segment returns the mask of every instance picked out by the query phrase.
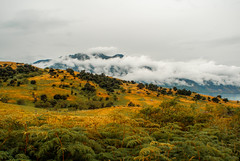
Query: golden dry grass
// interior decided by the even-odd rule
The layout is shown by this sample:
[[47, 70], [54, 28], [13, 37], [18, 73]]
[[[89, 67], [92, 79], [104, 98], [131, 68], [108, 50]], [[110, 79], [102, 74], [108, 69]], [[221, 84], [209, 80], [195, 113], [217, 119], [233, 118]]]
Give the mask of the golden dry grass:
[[36, 108], [29, 106], [23, 106], [1, 103], [0, 101], [0, 116], [1, 114], [0, 122], [11, 119], [16, 121], [22, 124], [34, 124], [38, 125], [47, 124], [54, 127], [83, 127], [87, 129], [90, 129], [110, 123], [115, 122], [132, 119], [128, 116], [123, 115], [123, 113], [134, 113], [140, 109], [136, 107], [132, 108], [124, 107], [123, 106], [107, 108], [93, 110], [73, 111], [68, 111], [64, 110], [58, 111], [50, 111], [46, 109], [42, 109]]
[[0, 65], [2, 65], [6, 64], [14, 69], [18, 68], [17, 67], [17, 65], [25, 65], [22, 63], [8, 62], [6, 62], [0, 61]]
[[[59, 72], [59, 77], [55, 78], [45, 71], [44, 74], [37, 76], [28, 78], [29, 82], [32, 80], [36, 80], [37, 84], [35, 85], [31, 85], [30, 83], [22, 85], [19, 87], [3, 86], [0, 92], [0, 94], [3, 94], [9, 96], [10, 98], [9, 102], [11, 103], [15, 103], [17, 99], [24, 99], [30, 101], [34, 101], [33, 94], [33, 92], [35, 96], [39, 97], [43, 94], [47, 94], [48, 98], [53, 98], [54, 95], [58, 94], [62, 94], [69, 95], [68, 99], [69, 101], [73, 101], [77, 99], [77, 96], [73, 95], [71, 95], [71, 88], [67, 88], [61, 89], [63, 88], [58, 88], [60, 84], [61, 85], [68, 85], [71, 83], [73, 86], [78, 87], [80, 83], [83, 87], [87, 82], [87, 81], [79, 79], [80, 78], [75, 78], [71, 75], [65, 71], [66, 72], [60, 73]], [[97, 96], [102, 97], [109, 97], [109, 96], [105, 90], [101, 88], [97, 85], [92, 82], [88, 82], [92, 85], [95, 86], [96, 90]], [[6, 62], [2, 62], [2, 64], [6, 63], [6, 64], [17, 67], [16, 66], [18, 65], [16, 63]], [[61, 79], [65, 77], [64, 76], [66, 77], [62, 83]], [[57, 87], [52, 87], [53, 83]], [[78, 71], [74, 73], [78, 74]]]
[[[38, 85], [25, 84], [18, 87], [1, 87], [0, 95], [1, 94], [7, 95], [11, 98], [9, 102], [14, 103], [19, 99], [25, 99], [23, 100], [33, 101], [34, 99], [32, 95], [34, 91], [35, 96], [40, 96], [43, 94], [47, 94], [48, 98], [52, 98], [56, 94], [68, 94], [69, 96], [68, 101], [75, 101], [77, 98], [77, 96], [71, 94], [71, 89], [69, 88], [61, 89], [63, 88], [57, 88], [61, 85], [67, 85], [72, 83], [72, 85], [78, 87], [80, 83], [83, 87], [87, 82], [87, 81], [75, 78], [64, 70], [58, 70], [63, 72], [58, 73], [59, 77], [55, 78], [48, 73], [48, 69], [44, 74], [33, 77], [27, 79], [30, 81], [35, 79]], [[165, 100], [173, 99], [176, 96], [166, 95], [161, 95], [157, 97], [157, 92], [152, 91], [145, 89], [138, 89], [137, 84], [130, 84], [124, 83], [122, 86], [126, 91], [120, 99], [132, 101], [135, 104], [139, 105], [142, 107], [146, 106], [150, 106], [157, 107]], [[66, 117], [59, 118], [59, 113], [53, 112], [46, 112], [56, 117], [51, 118], [47, 118], [52, 122], [59, 122], [59, 124], [64, 123], [65, 120], [70, 120], [74, 117], [74, 120], [79, 120], [77, 124], [84, 124], [84, 120], [88, 120], [89, 123], [92, 120], [97, 119], [99, 123], [104, 122], [109, 122], [109, 112], [113, 110], [114, 109], [109, 108], [97, 110], [89, 111], [81, 111], [72, 113], [70, 112], [67, 113]], [[107, 91], [101, 88], [96, 84], [90, 81], [89, 83], [94, 86], [97, 90], [96, 94], [100, 97], [110, 97]], [[178, 98], [181, 104], [188, 106], [197, 103], [191, 99], [194, 97], [183, 96]], [[198, 108], [205, 110], [206, 104], [216, 107], [218, 104], [212, 102], [202, 101], [197, 101]], [[220, 103], [227, 106], [236, 107], [240, 106], [236, 101], [229, 101], [227, 104], [222, 101]], [[0, 62], [0, 64], [7, 64], [16, 69], [17, 65], [18, 64], [11, 62]], [[121, 107], [115, 107], [114, 110], [127, 108], [122, 106], [127, 104], [121, 104]], [[57, 87], [51, 87], [54, 83]], [[67, 78], [62, 81], [60, 80], [64, 78], [64, 76]], [[209, 97], [212, 98], [214, 97], [202, 95], [205, 97]], [[126, 92], [130, 89], [131, 93]], [[32, 89], [36, 86], [36, 90]], [[17, 106], [16, 107], [21, 109], [21, 107]], [[75, 74], [79, 74], [76, 71]], [[70, 114], [70, 116], [67, 115]]]

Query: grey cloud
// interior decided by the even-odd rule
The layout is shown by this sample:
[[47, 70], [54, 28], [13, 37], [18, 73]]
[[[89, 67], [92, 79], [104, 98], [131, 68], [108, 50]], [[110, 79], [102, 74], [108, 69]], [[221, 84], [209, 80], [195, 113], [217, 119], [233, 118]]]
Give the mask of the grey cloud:
[[204, 40], [196, 40], [185, 42], [181, 42], [180, 45], [182, 45], [186, 47], [202, 46], [215, 47], [223, 46], [236, 45], [240, 45], [240, 35], [238, 35], [236, 36], [220, 38], [216, 38]]
[[217, 39], [210, 41], [210, 44], [212, 44], [216, 46], [223, 45], [236, 45], [236, 44], [240, 45], [240, 35], [238, 36], [230, 37]]
[[96, 48], [91, 48], [87, 50], [87, 53], [99, 53], [110, 54], [114, 54], [119, 50], [115, 47], [94, 47]]
[[0, 56], [8, 56], [12, 58], [21, 54], [22, 56], [33, 55], [39, 55], [55, 57], [62, 55], [83, 51], [87, 48], [102, 46], [115, 46], [129, 54], [134, 55], [147, 55], [157, 60], [170, 59], [180, 61], [187, 61], [192, 59], [203, 58], [216, 61], [218, 63], [234, 65], [238, 65], [239, 54], [240, 50], [239, 46], [240, 10], [240, 5], [239, 0], [203, 0], [199, 1], [191, 0], [171, 0], [167, 1], [159, 0], [101, 0], [103, 1], [93, 0], [82, 1], [76, 0], [43, 0], [39, 1], [35, 0], [1, 0], [0, 5]]
[[18, 13], [17, 13], [15, 17], [7, 21], [3, 22], [1, 22], [0, 27], [5, 30], [16, 31], [28, 33], [41, 32], [56, 28], [60, 28], [68, 24], [67, 21], [61, 20], [57, 18], [52, 18], [46, 15], [46, 13], [40, 11], [32, 10], [25, 10]]

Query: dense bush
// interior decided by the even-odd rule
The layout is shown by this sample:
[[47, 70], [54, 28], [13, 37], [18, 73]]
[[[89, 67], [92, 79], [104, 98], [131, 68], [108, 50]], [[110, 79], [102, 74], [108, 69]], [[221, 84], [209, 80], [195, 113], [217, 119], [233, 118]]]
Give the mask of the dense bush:
[[106, 107], [110, 107], [114, 105], [114, 104], [112, 101], [108, 100], [106, 101], [102, 99], [97, 98], [99, 97], [88, 99], [90, 100], [84, 100], [70, 101], [66, 100], [67, 98], [67, 96], [58, 94], [54, 95], [54, 99], [48, 99], [46, 95], [44, 94], [40, 96], [40, 100], [36, 102], [35, 103], [35, 107], [44, 108], [52, 108], [56, 109], [67, 108], [73, 110], [80, 110], [93, 109], [97, 109]]
[[189, 90], [183, 89], [178, 89], [176, 93], [176, 94], [180, 95], [184, 95], [189, 96], [193, 93]]
[[146, 84], [146, 89], [148, 89], [152, 91], [157, 91], [159, 87], [158, 86], [151, 83], [152, 84]]
[[88, 83], [86, 83], [82, 89], [84, 91], [91, 92], [95, 92], [96, 91], [95, 87]]
[[44, 108], [48, 108], [52, 107], [51, 103], [50, 102], [38, 101], [36, 102], [35, 103], [35, 107]]
[[142, 83], [140, 83], [136, 86], [140, 89], [146, 88], [144, 87], [146, 86]]
[[219, 103], [220, 101], [218, 98], [220, 97], [215, 97], [211, 99], [213, 100], [212, 101], [216, 103]]
[[150, 107], [144, 108], [141, 110], [140, 111], [140, 116], [145, 117], [143, 118], [148, 119], [159, 124], [163, 124], [164, 125], [168, 123], [172, 123], [177, 122], [184, 128], [195, 123], [196, 123], [196, 119], [193, 115], [193, 113], [189, 113], [190, 109], [178, 104], [178, 101], [175, 99], [174, 99], [167, 101], [163, 101], [159, 107], [155, 108]]
[[100, 87], [105, 89], [110, 92], [114, 92], [114, 89], [119, 89], [121, 84], [122, 84], [122, 81], [115, 78], [111, 78], [107, 76], [103, 75], [105, 74], [97, 75], [99, 74], [86, 73], [84, 70], [82, 71], [78, 74], [77, 75], [78, 78], [89, 81], [92, 81], [98, 84]]
[[36, 84], [36, 80], [31, 80], [30, 83], [34, 85]]
[[128, 107], [134, 107], [136, 105], [132, 102], [129, 102], [128, 105]]
[[224, 103], [229, 102], [228, 98], [223, 98], [223, 101], [226, 102]]
[[66, 100], [68, 96], [67, 95], [57, 94], [56, 95], [55, 94], [53, 98], [57, 100], [62, 100], [60, 99], [65, 100]]
[[42, 94], [40, 97], [41, 101], [46, 102], [48, 99], [46, 94]]
[[16, 69], [13, 69], [10, 65], [6, 64], [4, 66], [0, 67], [0, 79], [12, 78], [18, 74], [27, 74], [23, 76], [29, 77], [33, 76], [31, 74], [35, 73], [34, 76], [37, 75], [38, 75], [42, 72], [39, 69], [31, 65], [26, 64], [22, 65], [18, 65]]
[[165, 88], [163, 88], [159, 90], [160, 94], [165, 95], [167, 94], [167, 89]]
[[69, 102], [64, 100], [58, 100], [55, 106], [54, 107], [59, 109], [62, 108], [68, 108], [69, 106]]
[[200, 95], [201, 94], [196, 94], [193, 98], [193, 100], [197, 101], [198, 100], [206, 100], [206, 98], [205, 97]]
[[[84, 125], [88, 129], [79, 128], [77, 123], [73, 124], [73, 120], [66, 122], [64, 121], [70, 116], [62, 114], [56, 117], [56, 123], [60, 120], [64, 120], [61, 126], [55, 126], [47, 124], [52, 116], [47, 114], [37, 115], [35, 119], [29, 122], [14, 120], [8, 118], [0, 122], [0, 141], [4, 146], [0, 146], [0, 160], [37, 160], [41, 161], [46, 160], [97, 160], [101, 161], [108, 160], [140, 160], [190, 160], [194, 161], [203, 160], [210, 161], [215, 160], [230, 161], [238, 161], [240, 156], [240, 141], [239, 137], [240, 127], [240, 112], [239, 108], [233, 108], [219, 104], [216, 108], [212, 108], [205, 112], [186, 106], [181, 106], [177, 98], [163, 101], [158, 107], [147, 107], [140, 110], [138, 115], [128, 113], [124, 114], [118, 110], [108, 117], [114, 120], [110, 123], [104, 123], [97, 126], [99, 123], [92, 119]], [[65, 100], [55, 100], [57, 108], [65, 108], [66, 106], [74, 108], [80, 108], [85, 104], [93, 109], [103, 103], [104, 99], [99, 100], [97, 97], [86, 102], [69, 102]], [[227, 120], [227, 127], [222, 128], [222, 120], [219, 125], [215, 123], [221, 118]], [[46, 106], [51, 101], [49, 100], [45, 102], [41, 101], [37, 102]], [[93, 127], [87, 127], [93, 125]]]
[[19, 73], [23, 73], [28, 74], [32, 72], [38, 72], [39, 70], [39, 69], [33, 66], [28, 64], [23, 64], [25, 65], [18, 65], [16, 71]]
[[16, 70], [13, 70], [12, 67], [8, 66], [6, 67], [1, 67], [0, 70], [0, 78], [4, 79], [5, 78], [13, 78], [13, 76], [17, 73]]
[[19, 105], [25, 105], [25, 100], [23, 99], [18, 99], [16, 103]]
[[[1, 134], [2, 138], [0, 139], [2, 143], [3, 140], [5, 145], [1, 147], [0, 156], [0, 160], [37, 160], [41, 161], [52, 160], [81, 160], [90, 161], [97, 157], [94, 150], [101, 152], [102, 148], [97, 142], [87, 137], [83, 130], [79, 128], [65, 129], [67, 128], [55, 129], [45, 128], [37, 130], [32, 130], [31, 132], [27, 132], [23, 129], [18, 129], [8, 132], [1, 129]], [[8, 139], [4, 141], [7, 137]]]
[[4, 103], [9, 103], [7, 102], [11, 99], [7, 96], [5, 95], [0, 95], [0, 101]]
[[66, 69], [67, 72], [74, 76], [74, 70], [70, 68]]

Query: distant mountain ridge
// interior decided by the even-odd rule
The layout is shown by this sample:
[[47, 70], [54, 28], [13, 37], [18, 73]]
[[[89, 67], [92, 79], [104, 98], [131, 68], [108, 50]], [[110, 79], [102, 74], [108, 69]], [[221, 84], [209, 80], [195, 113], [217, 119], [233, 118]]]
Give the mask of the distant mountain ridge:
[[121, 58], [125, 56], [121, 54], [117, 54], [113, 56], [108, 56], [102, 53], [94, 53], [89, 56], [90, 55], [79, 53], [73, 55], [69, 55], [70, 58], [75, 59], [82, 60], [82, 61], [91, 59], [91, 57], [93, 57], [97, 59], [97, 58], [102, 59], [106, 59], [104, 60], [115, 58]]
[[[94, 63], [89, 62], [89, 64], [81, 64], [84, 62], [93, 60], [98, 61], [114, 59], [121, 59], [125, 56], [122, 54], [116, 54], [112, 56], [109, 56], [102, 53], [85, 54], [81, 53], [77, 53], [77, 54], [70, 55], [62, 57], [62, 56], [58, 58], [60, 59], [55, 60], [51, 59], [39, 60], [32, 64], [38, 67], [43, 68], [47, 67], [52, 68], [64, 69], [71, 68], [76, 71], [86, 70], [88, 72], [94, 73], [98, 73], [98, 74], [102, 73], [106, 74], [110, 76], [123, 76], [128, 74], [128, 70], [123, 69], [116, 65], [111, 65], [109, 69], [107, 69], [103, 66], [95, 66]], [[147, 67], [145, 68], [149, 68], [151, 67]], [[72, 62], [69, 61], [73, 60], [72, 61]]]
[[[84, 70], [91, 73], [95, 73], [99, 74], [103, 73], [109, 76], [116, 77], [122, 79], [129, 80], [133, 80], [137, 82], [150, 83], [156, 84], [160, 86], [169, 87], [185, 88], [196, 92], [205, 93], [240, 93], [240, 89], [239, 87], [240, 83], [232, 81], [233, 78], [229, 77], [229, 73], [224, 74], [224, 71], [218, 71], [214, 74], [210, 72], [204, 73], [205, 72], [196, 73], [192, 74], [191, 69], [185, 69], [182, 71], [178, 69], [180, 67], [176, 66], [173, 70], [173, 67], [168, 64], [161, 63], [159, 66], [159, 62], [149, 62], [144, 60], [145, 58], [130, 57], [122, 54], [117, 54], [110, 56], [103, 53], [94, 53], [90, 54], [79, 53], [71, 55], [63, 56], [56, 59], [52, 59], [38, 60], [32, 64], [38, 67], [43, 68], [50, 67], [48, 68], [64, 69], [71, 68], [76, 71]], [[194, 75], [202, 75], [203, 79], [199, 81], [198, 79], [190, 78]], [[187, 77], [181, 76], [180, 72], [184, 74], [189, 71]], [[210, 75], [211, 78], [205, 80], [204, 75]], [[170, 71], [168, 76], [168, 70], [170, 69], [174, 71]], [[238, 75], [234, 79], [240, 78]], [[184, 67], [184, 63], [180, 66]], [[223, 68], [220, 65], [219, 68]]]

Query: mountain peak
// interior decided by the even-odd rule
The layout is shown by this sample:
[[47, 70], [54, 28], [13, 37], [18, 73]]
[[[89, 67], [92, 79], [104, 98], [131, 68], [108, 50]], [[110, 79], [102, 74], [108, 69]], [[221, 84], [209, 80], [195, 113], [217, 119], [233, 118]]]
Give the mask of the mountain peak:
[[77, 53], [73, 55], [69, 55], [70, 58], [74, 59], [83, 60], [84, 61], [85, 60], [89, 60], [90, 58], [90, 56], [86, 54], [81, 53]]
[[124, 56], [125, 55], [119, 54], [118, 54], [111, 56], [106, 55], [102, 53], [93, 53], [92, 56], [94, 56], [96, 58], [106, 59], [117, 58], [123, 58]]
[[113, 58], [122, 58], [125, 56], [121, 54], [118, 54], [111, 56], [106, 55], [102, 53], [94, 53], [87, 55], [89, 54], [77, 53], [77, 54], [69, 55], [68, 57], [72, 58], [73, 59], [77, 59], [82, 61], [91, 59], [91, 57], [99, 59], [105, 59], [105, 60]]

